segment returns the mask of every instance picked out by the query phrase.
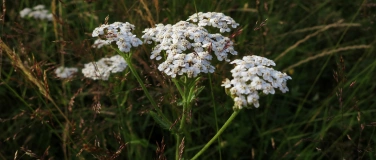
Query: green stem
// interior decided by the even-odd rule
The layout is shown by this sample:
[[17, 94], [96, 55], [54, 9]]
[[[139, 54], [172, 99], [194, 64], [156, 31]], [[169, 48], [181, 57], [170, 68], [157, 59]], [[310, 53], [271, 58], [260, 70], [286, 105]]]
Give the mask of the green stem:
[[[216, 131], [218, 132], [219, 127], [218, 126], [218, 121], [217, 116], [216, 105], [214, 95], [212, 81], [211, 74], [208, 74], [210, 87], [211, 94], [211, 98], [213, 103], [213, 107], [214, 115], [216, 123]], [[221, 148], [219, 148], [219, 155], [221, 160], [222, 160]], [[218, 135], [218, 144], [220, 144], [220, 138]]]
[[190, 105], [193, 94], [195, 88], [194, 84], [195, 80], [192, 81], [191, 79], [184, 77], [184, 88], [182, 89], [180, 85], [178, 80], [174, 79], [173, 80], [182, 98], [183, 108], [182, 115], [180, 121], [178, 132], [175, 134], [176, 138], [177, 145], [176, 146], [175, 156], [176, 160], [180, 159], [179, 158], [179, 147], [182, 140], [181, 134], [184, 132], [186, 122], [186, 118], [190, 109]]
[[179, 132], [180, 134], [185, 127], [185, 123], [187, 122], [185, 122], [187, 114], [188, 107], [190, 102], [189, 101], [189, 95], [191, 88], [189, 88], [188, 83], [187, 85], [187, 81], [184, 86], [184, 94], [182, 95], [183, 99], [183, 108], [181, 120], [180, 121]]
[[[194, 95], [195, 87], [194, 83], [189, 86], [190, 87], [187, 99], [188, 99], [187, 106], [187, 111], [190, 112], [192, 108], [191, 103], [192, 100]], [[191, 123], [191, 121], [190, 121], [191, 119], [189, 119], [189, 123]]]
[[180, 139], [180, 134], [178, 133], [175, 134], [177, 145], [176, 146], [175, 155], [175, 159], [178, 160], [179, 160], [179, 153]]
[[[178, 81], [174, 78], [172, 80], [175, 84], [181, 96], [183, 95], [183, 91], [180, 86]], [[182, 97], [183, 99], [184, 101], [184, 97]]]
[[137, 80], [140, 85], [145, 93], [146, 95], [146, 96], [152, 104], [153, 106], [157, 111], [158, 113], [159, 109], [160, 108], [158, 108], [156, 103], [153, 98], [152, 99], [142, 80], [141, 79], [133, 66], [133, 65], [130, 58], [128, 57], [125, 59], [132, 73]]
[[163, 119], [167, 122], [168, 122], [171, 127], [172, 125], [172, 124], [162, 112], [160, 108], [159, 108], [154, 100], [150, 95], [148, 91], [140, 77], [137, 72], [133, 66], [131, 58], [132, 53], [128, 53], [126, 54], [121, 52], [117, 50], [120, 54], [125, 60], [128, 65], [129, 68], [134, 77], [135, 77], [143, 90], [146, 96], [151, 103], [154, 108], [157, 112], [162, 118]]
[[176, 134], [176, 139], [177, 143], [176, 148], [176, 153], [175, 159], [178, 160], [179, 158], [179, 148], [181, 140], [181, 134], [183, 131], [185, 127], [185, 121], [187, 113], [187, 108], [189, 104], [187, 90], [188, 92], [187, 80], [184, 82], [184, 86], [183, 91], [181, 88], [178, 81], [174, 80], [175, 84], [177, 87], [179, 92], [180, 92], [183, 102], [183, 107], [182, 116], [181, 116], [179, 128], [177, 133]]
[[214, 136], [198, 153], [190, 160], [194, 160], [198, 158], [201, 154], [207, 150], [209, 146], [217, 140], [217, 139], [231, 123], [238, 114], [241, 111], [237, 110], [234, 110], [234, 111], [227, 121], [225, 123], [216, 134], [215, 136], [214, 134]]

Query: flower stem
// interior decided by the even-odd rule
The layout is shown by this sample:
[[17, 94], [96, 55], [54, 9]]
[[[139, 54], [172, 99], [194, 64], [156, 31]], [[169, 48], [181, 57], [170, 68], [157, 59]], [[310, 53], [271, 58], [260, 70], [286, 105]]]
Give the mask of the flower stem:
[[181, 136], [182, 133], [185, 127], [185, 123], [187, 112], [186, 114], [189, 103], [188, 98], [188, 92], [187, 94], [188, 88], [187, 83], [187, 79], [183, 82], [184, 84], [184, 88], [182, 89], [180, 85], [178, 80], [174, 79], [173, 80], [182, 98], [183, 109], [181, 117], [179, 126], [178, 131], [176, 134], [176, 148], [175, 159], [178, 160], [180, 156], [179, 155], [179, 149], [182, 137]]
[[[211, 74], [208, 74], [209, 81], [211, 94], [211, 99], [213, 104], [214, 118], [215, 116], [216, 126], [216, 131], [218, 132], [219, 129], [218, 124], [218, 118], [217, 113], [215, 100], [214, 96], [214, 92], [212, 82]], [[219, 150], [219, 155], [220, 159], [222, 159], [221, 148], [217, 149]], [[218, 141], [218, 145], [221, 142], [220, 139], [219, 135], [217, 139]]]
[[180, 134], [178, 133], [175, 134], [176, 140], [177, 143], [176, 143], [175, 158], [177, 160], [179, 160], [179, 151], [180, 141], [181, 137], [180, 139]]
[[[187, 122], [186, 121], [188, 113], [191, 108], [190, 106], [191, 100], [193, 96], [195, 89], [195, 85], [193, 85], [195, 81], [186, 77], [181, 77], [183, 78], [179, 80], [175, 79], [172, 79], [176, 86], [180, 94], [181, 95], [183, 108], [180, 121], [179, 124], [178, 132], [175, 133], [176, 140], [177, 146], [176, 144], [175, 159], [178, 160], [180, 157], [180, 152], [179, 148], [181, 144], [182, 140], [182, 133], [184, 132], [185, 128]], [[183, 89], [181, 86], [179, 82], [180, 81], [184, 82], [183, 83]]]
[[183, 94], [181, 95], [183, 99], [183, 108], [181, 120], [180, 120], [179, 133], [182, 133], [183, 129], [185, 128], [186, 118], [188, 110], [190, 103], [189, 99], [190, 97], [189, 98], [190, 91], [193, 89], [188, 87], [191, 87], [187, 84], [188, 82], [186, 81], [184, 85], [184, 87]]
[[209, 142], [206, 144], [205, 145], [191, 160], [194, 160], [198, 158], [202, 153], [206, 151], [211, 144], [217, 140], [217, 139], [231, 123], [238, 114], [241, 111], [237, 110], [234, 110], [234, 111], [227, 121], [225, 123]]
[[119, 51], [118, 52], [125, 60], [128, 65], [129, 68], [134, 77], [135, 77], [143, 90], [145, 94], [145, 95], [151, 103], [154, 108], [157, 112], [162, 118], [163, 119], [170, 124], [170, 127], [172, 124], [162, 112], [160, 108], [159, 108], [154, 100], [150, 95], [148, 91], [140, 77], [137, 72], [133, 66], [131, 59], [132, 55], [132, 53], [125, 54]]

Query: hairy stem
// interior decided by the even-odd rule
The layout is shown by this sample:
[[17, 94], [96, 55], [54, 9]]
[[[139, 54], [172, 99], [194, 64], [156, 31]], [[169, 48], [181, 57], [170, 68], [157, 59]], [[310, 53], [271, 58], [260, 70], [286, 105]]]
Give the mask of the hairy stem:
[[176, 150], [176, 160], [178, 160], [180, 157], [180, 143], [182, 142], [182, 138], [181, 134], [184, 132], [185, 128], [187, 122], [186, 121], [188, 113], [189, 112], [191, 108], [190, 106], [191, 100], [193, 96], [195, 88], [195, 87], [194, 83], [197, 81], [187, 78], [188, 77], [183, 77], [183, 82], [184, 86], [183, 90], [179, 83], [179, 80], [173, 79], [173, 81], [175, 84], [182, 98], [183, 109], [181, 117], [178, 131], [175, 136], [176, 136], [176, 143], [177, 141]]

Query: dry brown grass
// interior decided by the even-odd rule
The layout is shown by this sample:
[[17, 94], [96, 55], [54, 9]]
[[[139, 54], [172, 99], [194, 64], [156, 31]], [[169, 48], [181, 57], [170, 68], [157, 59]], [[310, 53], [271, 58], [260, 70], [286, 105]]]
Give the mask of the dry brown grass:
[[[278, 37], [282, 37], [284, 36], [293, 34], [306, 32], [318, 30], [322, 29], [328, 26], [329, 25], [318, 25], [320, 26], [315, 26], [301, 29], [295, 30], [294, 31], [285, 33], [278, 36]], [[362, 25], [358, 23], [335, 23], [336, 25], [331, 26], [331, 28], [335, 28], [339, 27], [337, 28], [346, 27], [359, 27]], [[340, 22], [342, 22], [341, 20]]]
[[150, 10], [148, 6], [144, 0], [140, 0], [141, 3], [144, 10], [145, 10], [146, 14], [146, 15], [147, 16], [143, 15], [141, 10], [137, 10], [137, 11], [142, 17], [148, 21], [151, 26], [154, 26], [155, 22], [152, 15]]
[[5, 52], [8, 56], [14, 66], [22, 71], [27, 79], [28, 80], [38, 88], [40, 93], [49, 101], [50, 101], [64, 118], [67, 122], [71, 122], [69, 120], [59, 107], [51, 97], [49, 94], [48, 88], [48, 84], [46, 83], [42, 80], [38, 80], [32, 73], [30, 69], [23, 64], [19, 56], [13, 51], [0, 39], [0, 50], [4, 50]]
[[361, 25], [359, 24], [352, 23], [342, 24], [342, 21], [339, 21], [339, 22], [323, 26], [320, 26], [312, 27], [300, 30], [296, 30], [299, 32], [303, 32], [316, 29], [320, 29], [319, 30], [313, 33], [306, 36], [302, 39], [298, 41], [294, 44], [288, 48], [278, 56], [273, 60], [276, 61], [278, 60], [287, 54], [287, 53], [296, 48], [301, 44], [305, 42], [311, 38], [316, 36], [321, 33], [331, 28], [342, 27], [356, 27]]
[[296, 63], [282, 70], [285, 71], [286, 71], [294, 68], [308, 62], [324, 56], [329, 55], [340, 52], [350, 50], [361, 49], [365, 49], [373, 47], [370, 45], [355, 45], [353, 46], [348, 46], [335, 49], [323, 52], [307, 58]]

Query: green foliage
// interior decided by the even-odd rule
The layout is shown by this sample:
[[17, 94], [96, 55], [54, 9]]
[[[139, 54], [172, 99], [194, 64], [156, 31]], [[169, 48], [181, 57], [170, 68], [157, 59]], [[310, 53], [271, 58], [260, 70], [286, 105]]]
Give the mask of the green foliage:
[[[171, 126], [155, 112], [154, 108], [129, 70], [112, 75], [109, 81], [97, 81], [85, 79], [81, 73], [68, 80], [57, 79], [53, 70], [61, 65], [82, 68], [84, 64], [117, 53], [108, 47], [97, 49], [91, 47], [95, 39], [90, 36], [94, 28], [105, 22], [105, 17], [109, 15], [109, 22], [129, 22], [136, 26], [135, 35], [141, 35], [144, 28], [148, 28], [158, 23], [167, 24], [185, 20], [195, 12], [221, 12], [236, 19], [243, 31], [233, 31], [229, 35], [237, 33], [233, 40], [236, 44], [235, 49], [240, 53], [230, 59], [240, 58], [246, 55], [259, 55], [275, 60], [277, 69], [288, 73], [293, 79], [287, 83], [291, 91], [285, 94], [268, 95], [260, 98], [260, 108], [242, 110], [232, 123], [209, 149], [198, 159], [376, 159], [375, 143], [376, 111], [375, 90], [376, 64], [374, 47], [376, 43], [376, 4], [369, 1], [334, 0], [300, 1], [251, 1], [243, 0], [231, 1], [219, 0], [194, 1], [158, 0], [148, 1], [144, 0], [136, 1], [65, 0], [45, 1], [17, 0], [19, 1], [5, 1], [6, 11], [2, 13], [0, 32], [1, 40], [19, 55], [21, 62], [44, 87], [53, 101], [47, 99], [37, 86], [17, 67], [15, 59], [8, 56], [3, 50], [0, 55], [0, 149], [0, 159], [35, 159], [29, 157], [64, 159], [146, 159], [175, 159], [176, 143], [175, 138], [170, 132], [171, 128], [177, 131], [183, 110], [183, 100], [173, 81], [157, 69], [157, 61], [149, 59], [151, 48], [146, 44], [134, 51], [132, 60], [135, 68], [162, 112], [173, 124]], [[233, 100], [226, 93], [220, 82], [230, 75], [231, 65], [222, 62], [216, 66], [216, 72], [209, 78], [207, 74], [188, 85], [197, 87], [195, 91], [190, 91], [187, 101], [192, 102], [190, 113], [186, 117], [188, 123], [184, 132], [184, 159], [190, 159], [211, 139], [232, 113]], [[50, 11], [52, 6], [56, 6], [56, 23], [38, 20], [20, 18], [19, 11], [26, 7], [32, 7], [43, 3]], [[56, 107], [61, 109], [69, 122], [60, 114]]]

